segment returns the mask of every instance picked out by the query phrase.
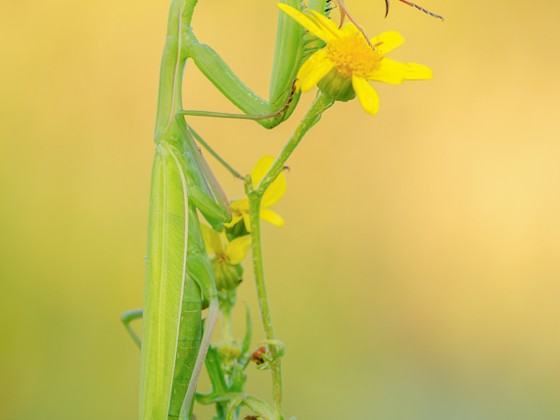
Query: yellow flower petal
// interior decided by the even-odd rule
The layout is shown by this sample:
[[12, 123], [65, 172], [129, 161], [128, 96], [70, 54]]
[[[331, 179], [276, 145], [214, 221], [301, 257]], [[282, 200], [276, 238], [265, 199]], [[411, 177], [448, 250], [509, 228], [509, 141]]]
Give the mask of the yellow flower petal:
[[246, 236], [239, 237], [230, 242], [227, 246], [226, 250], [226, 254], [228, 258], [228, 262], [232, 265], [240, 264], [245, 258], [251, 245], [251, 235], [244, 235]]
[[388, 31], [382, 33], [379, 35], [370, 39], [372, 45], [375, 46], [376, 50], [379, 54], [384, 55], [398, 47], [404, 42], [404, 39], [400, 33], [395, 31]]
[[223, 254], [224, 252], [222, 241], [218, 232], [217, 232], [205, 224], [200, 224], [203, 239], [208, 253], [214, 255]]
[[301, 68], [297, 76], [300, 82], [300, 89], [305, 92], [311, 89], [333, 69], [334, 63], [327, 58], [327, 52], [324, 50], [320, 50], [308, 59]]
[[282, 217], [275, 212], [271, 210], [266, 208], [262, 208], [260, 214], [260, 218], [276, 226], [280, 227], [284, 225], [284, 221]]
[[303, 64], [298, 71], [297, 77], [301, 82], [301, 79], [305, 79], [317, 64], [326, 59], [328, 54], [326, 49], [324, 48], [319, 50], [310, 56]]
[[390, 84], [399, 84], [403, 82], [405, 78], [407, 72], [407, 68], [406, 64], [397, 61], [389, 58], [384, 57], [381, 62], [380, 67], [366, 77], [370, 80], [378, 81]]
[[295, 20], [312, 34], [321, 39], [325, 41], [332, 39], [331, 35], [327, 33], [314, 22], [307, 16], [296, 9], [286, 4], [278, 3], [277, 5], [282, 11]]
[[413, 63], [406, 63], [406, 71], [404, 76], [405, 80], [427, 80], [432, 78], [432, 70], [428, 67], [424, 65]]
[[[285, 193], [286, 189], [286, 180], [284, 174], [280, 172], [280, 174], [267, 189], [263, 195], [262, 204], [263, 207], [268, 207], [278, 202]], [[256, 187], [266, 174], [274, 162], [275, 158], [269, 155], [264, 155], [257, 163], [251, 172], [251, 176], [254, 188]], [[242, 209], [248, 212], [249, 208], [249, 204], [248, 199], [242, 199], [246, 201], [246, 208]], [[235, 206], [232, 203], [232, 211], [235, 211], [239, 205]]]
[[250, 216], [248, 212], [244, 213], [242, 214], [244, 215], [242, 215], [247, 232], [251, 232], [251, 229]]
[[249, 203], [248, 198], [240, 198], [242, 199], [235, 200], [231, 205], [232, 210], [241, 211], [247, 210], [249, 207]]
[[336, 38], [341, 35], [341, 31], [335, 23], [331, 20], [314, 10], [309, 10], [312, 14], [312, 18], [323, 31], [332, 35], [332, 38]]
[[231, 207], [232, 212], [241, 212], [249, 209], [249, 203], [248, 198], [245, 197], [234, 201], [230, 204], [230, 209]]
[[347, 36], [352, 35], [359, 33], [361, 34], [360, 30], [352, 23], [350, 22], [351, 23], [346, 23], [341, 30], [343, 34], [343, 35]]
[[234, 226], [240, 221], [243, 219], [242, 213], [237, 213], [239, 214], [235, 214], [232, 216], [232, 220], [228, 223], [224, 223], [224, 225], [226, 228], [230, 228]]
[[[274, 157], [269, 155], [264, 155], [266, 156], [261, 157], [257, 163], [256, 163], [251, 172], [251, 177], [254, 187], [256, 187], [264, 177], [268, 171], [271, 167], [274, 161]], [[247, 210], [248, 208], [248, 199], [247, 201]]]
[[379, 108], [379, 98], [376, 92], [367, 81], [366, 79], [353, 75], [352, 78], [352, 84], [355, 91], [361, 104], [365, 111], [372, 115], [374, 115], [378, 112]]
[[273, 182], [267, 189], [263, 195], [262, 202], [262, 206], [263, 208], [271, 206], [277, 202], [282, 198], [286, 191], [287, 187], [286, 179], [283, 172], [273, 181]]

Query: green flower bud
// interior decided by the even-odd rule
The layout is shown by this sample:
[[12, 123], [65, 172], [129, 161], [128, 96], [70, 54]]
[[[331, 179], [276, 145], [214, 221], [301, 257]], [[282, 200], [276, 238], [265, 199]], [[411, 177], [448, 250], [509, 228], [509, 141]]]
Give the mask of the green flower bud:
[[341, 75], [337, 69], [333, 68], [317, 85], [322, 92], [334, 99], [340, 101], [348, 101], [355, 98], [356, 94], [352, 85], [352, 79], [353, 78]]
[[218, 290], [235, 290], [242, 281], [243, 271], [241, 264], [234, 265], [230, 264], [225, 260], [221, 258], [215, 258], [212, 262], [216, 284]]
[[236, 342], [218, 342], [216, 346], [221, 359], [225, 361], [226, 363], [230, 363], [235, 360], [239, 359], [242, 355], [242, 349], [240, 344]]

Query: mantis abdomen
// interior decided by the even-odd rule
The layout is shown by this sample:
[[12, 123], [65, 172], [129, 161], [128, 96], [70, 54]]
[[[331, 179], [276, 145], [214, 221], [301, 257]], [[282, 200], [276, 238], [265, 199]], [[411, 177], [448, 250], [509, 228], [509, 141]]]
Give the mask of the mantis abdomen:
[[187, 258], [189, 215], [187, 182], [184, 158], [175, 146], [165, 142], [157, 145], [152, 174], [152, 185], [150, 205], [144, 316], [142, 350], [140, 416], [141, 420], [161, 420], [178, 417], [186, 390], [195, 362], [201, 338], [201, 321], [202, 299], [198, 285], [188, 277]]

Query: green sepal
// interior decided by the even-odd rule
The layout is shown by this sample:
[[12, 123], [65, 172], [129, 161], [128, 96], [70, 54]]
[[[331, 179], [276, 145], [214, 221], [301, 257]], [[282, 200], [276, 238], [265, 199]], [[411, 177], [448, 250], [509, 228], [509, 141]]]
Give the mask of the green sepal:
[[246, 227], [243, 219], [241, 219], [241, 220], [231, 227], [226, 229], [226, 235], [229, 242], [231, 242], [235, 239], [239, 237], [245, 236], [250, 234], [247, 229]]
[[242, 264], [232, 265], [220, 258], [215, 258], [212, 262], [216, 286], [218, 290], [235, 290], [243, 280], [243, 269], [241, 265]]
[[318, 84], [319, 89], [328, 96], [336, 100], [344, 102], [354, 99], [356, 96], [352, 83], [352, 79], [341, 75], [337, 70], [333, 68]]
[[226, 420], [234, 420], [236, 417], [237, 409], [243, 405], [247, 407], [259, 416], [265, 419], [271, 419], [275, 418], [272, 409], [269, 404], [262, 400], [258, 398], [242, 394], [234, 398], [232, 398], [228, 406], [228, 408]]

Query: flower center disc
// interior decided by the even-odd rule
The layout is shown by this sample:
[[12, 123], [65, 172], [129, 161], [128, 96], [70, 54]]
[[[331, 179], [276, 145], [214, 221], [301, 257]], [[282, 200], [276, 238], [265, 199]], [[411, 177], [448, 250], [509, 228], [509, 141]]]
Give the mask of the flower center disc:
[[339, 72], [346, 77], [350, 77], [354, 74], [365, 78], [380, 66], [380, 63], [383, 57], [374, 50], [372, 48], [363, 37], [361, 34], [351, 34], [351, 35], [330, 41], [327, 46], [329, 57], [332, 61]]

